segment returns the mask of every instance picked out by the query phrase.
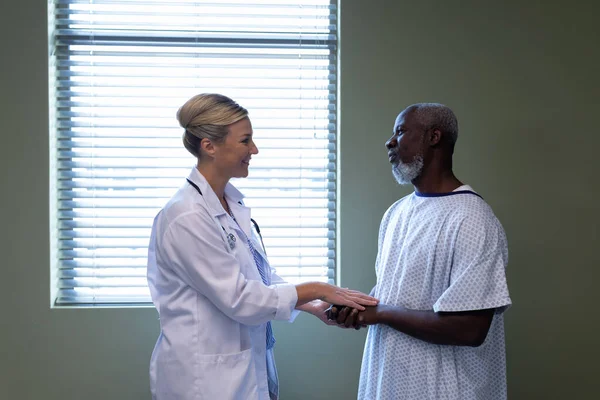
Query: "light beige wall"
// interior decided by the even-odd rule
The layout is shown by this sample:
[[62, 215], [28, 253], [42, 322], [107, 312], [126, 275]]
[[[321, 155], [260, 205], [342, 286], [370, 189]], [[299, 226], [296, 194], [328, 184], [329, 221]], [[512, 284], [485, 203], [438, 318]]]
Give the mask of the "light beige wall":
[[[507, 314], [509, 399], [591, 399], [596, 397], [599, 320], [593, 307], [598, 301], [599, 255], [593, 246], [598, 244], [598, 163], [595, 152], [600, 143], [596, 120], [600, 112], [600, 52], [597, 45], [600, 29], [595, 20], [600, 8], [591, 1], [420, 1], [342, 0], [341, 27], [342, 62], [341, 77], [341, 252], [343, 285], [368, 291], [374, 283], [373, 265], [379, 219], [389, 204], [409, 190], [394, 185], [383, 147], [397, 112], [414, 101], [440, 101], [452, 106], [459, 118], [461, 130], [456, 157], [456, 173], [485, 196], [505, 226], [510, 242], [509, 284], [515, 305]], [[157, 333], [156, 313], [150, 309], [48, 310], [49, 287], [48, 134], [46, 8], [44, 0], [23, 0], [0, 5], [1, 62], [0, 67], [0, 132], [1, 208], [4, 212], [0, 244], [1, 264], [0, 298], [3, 309], [0, 336], [0, 399], [31, 399], [148, 399], [147, 365]], [[277, 352], [283, 399], [354, 399], [365, 333], [328, 328], [306, 315], [292, 325], [276, 324]]]

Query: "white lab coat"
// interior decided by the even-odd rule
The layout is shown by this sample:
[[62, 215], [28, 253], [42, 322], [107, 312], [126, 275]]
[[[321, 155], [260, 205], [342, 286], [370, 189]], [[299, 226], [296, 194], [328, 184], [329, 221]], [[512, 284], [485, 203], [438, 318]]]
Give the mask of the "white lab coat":
[[[244, 233], [250, 237], [272, 275], [272, 285], [264, 285], [244, 237], [235, 221], [225, 212], [213, 190], [197, 169], [193, 168], [188, 178], [200, 188], [202, 195], [186, 182], [154, 219], [148, 255], [148, 282], [153, 302], [159, 313], [161, 332], [153, 352], [150, 365], [150, 380], [153, 399], [265, 400], [269, 398], [267, 378], [267, 362], [274, 367], [272, 350], [266, 351], [266, 322], [272, 320], [293, 320], [296, 314], [297, 293], [294, 285], [285, 283], [270, 267], [260, 242], [251, 226], [250, 210], [242, 204], [243, 195], [231, 184], [226, 185], [225, 194], [231, 209]], [[235, 247], [231, 249], [226, 238], [231, 232], [236, 238]]]

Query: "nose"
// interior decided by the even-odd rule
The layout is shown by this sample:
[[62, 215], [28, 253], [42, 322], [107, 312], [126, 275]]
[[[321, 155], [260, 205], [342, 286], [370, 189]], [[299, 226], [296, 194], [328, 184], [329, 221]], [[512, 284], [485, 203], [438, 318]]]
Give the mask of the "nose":
[[253, 142], [253, 146], [251, 150], [251, 154], [254, 155], [259, 153], [258, 147]]
[[386, 141], [385, 145], [388, 150], [394, 148], [397, 144], [397, 139], [396, 134], [395, 134]]

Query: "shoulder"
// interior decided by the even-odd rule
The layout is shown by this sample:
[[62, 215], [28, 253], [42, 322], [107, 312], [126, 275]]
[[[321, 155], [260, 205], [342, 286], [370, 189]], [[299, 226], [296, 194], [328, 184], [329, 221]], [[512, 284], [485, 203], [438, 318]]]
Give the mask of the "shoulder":
[[487, 226], [501, 226], [499, 221], [491, 207], [483, 198], [473, 194], [462, 194], [456, 196], [458, 200], [455, 205], [457, 211], [463, 218], [465, 223]]
[[383, 218], [401, 210], [405, 207], [410, 205], [411, 201], [411, 200], [414, 196], [414, 192], [410, 194], [405, 196], [394, 202], [386, 211]]
[[466, 234], [474, 239], [477, 238], [486, 242], [506, 242], [506, 238], [503, 226], [496, 216], [491, 207], [485, 200], [478, 196], [474, 195], [465, 194], [463, 195], [457, 195], [459, 198], [455, 205], [455, 214], [459, 229], [463, 236]]
[[155, 223], [161, 232], [166, 232], [171, 229], [174, 225], [205, 224], [211, 222], [211, 216], [206, 206], [195, 189], [189, 185], [183, 185], [164, 206], [155, 219]]
[[382, 218], [381, 227], [387, 226], [388, 222], [389, 222], [391, 217], [399, 213], [406, 207], [410, 205], [411, 199], [415, 194], [410, 194], [403, 197], [392, 204], [385, 212]]

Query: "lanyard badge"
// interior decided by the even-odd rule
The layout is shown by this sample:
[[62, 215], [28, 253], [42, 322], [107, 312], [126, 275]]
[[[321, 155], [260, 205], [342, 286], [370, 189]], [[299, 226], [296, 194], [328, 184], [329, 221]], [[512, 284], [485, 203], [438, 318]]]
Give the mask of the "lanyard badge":
[[[236, 241], [236, 237], [231, 233], [227, 234], [224, 227], [221, 224], [221, 227], [226, 235], [228, 244], [231, 250], [235, 249]], [[193, 182], [189, 179], [186, 179], [189, 184], [195, 188], [198, 193], [202, 196], [202, 193], [199, 187]], [[256, 226], [256, 224], [252, 219], [252, 221]], [[262, 241], [262, 236], [261, 239]]]
[[235, 248], [236, 242], [236, 238], [232, 233], [228, 233], [230, 234], [227, 234], [227, 238], [228, 244], [231, 250], [232, 250]]

